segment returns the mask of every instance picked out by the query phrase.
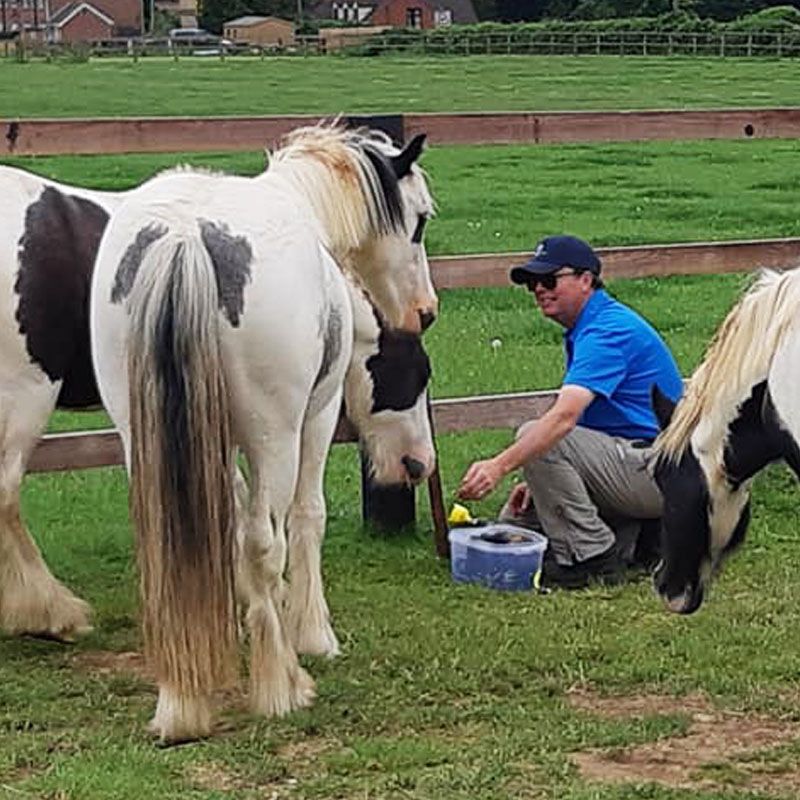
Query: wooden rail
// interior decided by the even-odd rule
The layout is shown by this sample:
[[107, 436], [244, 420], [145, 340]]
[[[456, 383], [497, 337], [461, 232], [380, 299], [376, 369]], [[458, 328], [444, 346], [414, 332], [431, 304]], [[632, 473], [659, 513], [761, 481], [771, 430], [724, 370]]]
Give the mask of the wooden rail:
[[[517, 427], [525, 421], [541, 415], [555, 400], [555, 391], [492, 395], [438, 400], [432, 402], [434, 428], [438, 434], [480, 429]], [[27, 472], [49, 472], [122, 465], [124, 461], [120, 437], [115, 430], [106, 429], [95, 431], [45, 435], [39, 441], [30, 458]], [[352, 425], [342, 416], [333, 441], [340, 443], [357, 442], [357, 435]]]
[[[786, 269], [800, 265], [800, 238], [748, 240], [711, 243], [685, 243], [668, 245], [595, 248], [603, 261], [603, 276], [610, 278], [636, 278], [672, 275], [711, 274], [750, 271], [760, 268]], [[509, 268], [524, 261], [533, 254], [530, 252], [438, 257], [429, 260], [434, 283], [438, 289], [497, 287], [509, 286]]]
[[[372, 120], [392, 120], [397, 127], [397, 139], [408, 138], [419, 132], [426, 132], [432, 145], [473, 145], [507, 143], [546, 144], [573, 142], [595, 142], [692, 139], [800, 138], [800, 108], [766, 108], [671, 111], [454, 113], [393, 114], [356, 118], [368, 124]], [[317, 122], [321, 117], [308, 115], [216, 117], [193, 118], [173, 117], [86, 119], [0, 119], [4, 147], [0, 151], [8, 155], [36, 155], [259, 150], [266, 146], [274, 147], [282, 136], [296, 127]]]

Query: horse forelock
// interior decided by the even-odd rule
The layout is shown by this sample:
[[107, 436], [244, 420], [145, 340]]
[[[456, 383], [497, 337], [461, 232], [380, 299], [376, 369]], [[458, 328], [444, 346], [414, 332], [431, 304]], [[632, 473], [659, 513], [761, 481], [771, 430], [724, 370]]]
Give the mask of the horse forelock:
[[763, 269], [756, 281], [731, 310], [715, 334], [700, 365], [693, 374], [667, 428], [658, 437], [653, 449], [657, 456], [678, 462], [691, 441], [722, 455], [729, 424], [755, 384], [765, 379], [776, 351], [796, 322], [800, 305], [800, 269], [782, 273]]

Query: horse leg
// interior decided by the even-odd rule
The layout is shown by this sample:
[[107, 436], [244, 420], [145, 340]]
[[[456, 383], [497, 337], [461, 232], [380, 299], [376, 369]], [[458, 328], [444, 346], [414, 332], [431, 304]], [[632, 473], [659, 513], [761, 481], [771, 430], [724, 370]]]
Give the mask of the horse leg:
[[15, 404], [4, 414], [2, 435], [0, 439], [0, 628], [11, 634], [28, 634], [72, 642], [77, 636], [91, 630], [89, 605], [73, 594], [51, 574], [20, 516], [20, 489], [27, 460], [55, 402], [49, 392], [38, 399], [25, 392], [24, 403]]
[[246, 618], [250, 634], [250, 689], [252, 710], [267, 716], [279, 716], [312, 703], [315, 695], [314, 681], [300, 665], [294, 648], [283, 625], [284, 575], [287, 557], [286, 518], [296, 479], [297, 465], [290, 454], [296, 453], [298, 448], [292, 437], [280, 437], [272, 433], [269, 449], [273, 455], [247, 453], [251, 471], [249, 510], [243, 536], [238, 573], [241, 581], [239, 592], [247, 597], [248, 608]]
[[331, 625], [329, 611], [324, 595], [321, 568], [321, 550], [325, 529], [326, 514], [323, 490], [323, 475], [328, 452], [341, 405], [339, 393], [319, 414], [305, 422], [302, 435], [300, 470], [297, 487], [289, 515], [288, 530], [289, 554], [289, 585], [286, 614], [287, 626], [297, 652], [306, 654], [334, 656], [339, 654], [339, 645]]

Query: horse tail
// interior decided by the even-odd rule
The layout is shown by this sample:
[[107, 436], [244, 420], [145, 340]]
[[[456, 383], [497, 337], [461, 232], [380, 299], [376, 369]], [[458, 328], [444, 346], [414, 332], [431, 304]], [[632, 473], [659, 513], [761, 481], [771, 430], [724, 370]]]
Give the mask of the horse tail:
[[234, 587], [235, 512], [234, 463], [227, 390], [223, 368], [218, 323], [218, 293], [213, 263], [198, 234], [169, 232], [146, 250], [129, 298], [128, 365], [131, 445], [131, 511], [137, 528], [142, 597], [145, 651], [160, 683], [183, 697], [205, 695], [232, 681], [236, 662], [236, 629]]

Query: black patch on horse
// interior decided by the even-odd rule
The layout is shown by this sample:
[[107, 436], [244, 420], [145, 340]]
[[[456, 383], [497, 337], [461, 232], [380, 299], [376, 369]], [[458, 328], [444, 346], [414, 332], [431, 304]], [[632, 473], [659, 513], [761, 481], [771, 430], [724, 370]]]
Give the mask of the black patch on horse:
[[748, 399], [740, 406], [738, 415], [729, 425], [724, 454], [724, 465], [728, 482], [733, 491], [769, 463], [785, 458], [791, 465], [793, 461], [800, 466], [800, 455], [797, 444], [782, 424], [771, 397], [766, 380], [754, 386]]
[[338, 308], [330, 307], [326, 318], [320, 318], [321, 335], [323, 336], [323, 351], [321, 364], [314, 385], [316, 386], [329, 374], [332, 366], [341, 354], [342, 342], [342, 317]]
[[251, 275], [251, 266], [253, 259], [252, 247], [245, 237], [232, 235], [227, 225], [223, 223], [216, 223], [200, 219], [199, 222], [202, 240], [213, 262], [216, 278], [220, 307], [233, 327], [238, 327], [244, 307], [244, 286], [249, 282]]
[[655, 478], [663, 497], [661, 552], [663, 556], [663, 564], [655, 576], [656, 587], [660, 594], [669, 597], [676, 597], [689, 587], [694, 595], [699, 585], [701, 565], [710, 558], [710, 532], [708, 515], [710, 498], [706, 481], [699, 463], [689, 445], [677, 464], [665, 458], [660, 458], [655, 464]]
[[108, 221], [107, 211], [91, 201], [65, 194], [53, 187], [47, 187], [26, 210], [24, 232], [19, 242], [18, 255], [19, 267], [14, 287], [19, 298], [15, 316], [32, 362], [40, 366], [51, 381], [63, 381], [57, 402], [61, 407], [76, 408], [99, 404], [100, 399], [92, 365], [89, 335], [88, 304], [92, 271], [100, 239]]
[[412, 407], [426, 387], [431, 374], [430, 363], [419, 336], [406, 332], [382, 328], [378, 340], [378, 352], [367, 360], [366, 365], [373, 379], [373, 413], [385, 410], [400, 411]]
[[111, 296], [111, 303], [121, 303], [128, 295], [132, 288], [146, 251], [150, 245], [167, 233], [167, 228], [156, 224], [150, 224], [139, 230], [132, 244], [127, 248], [120, 261], [112, 287]]

